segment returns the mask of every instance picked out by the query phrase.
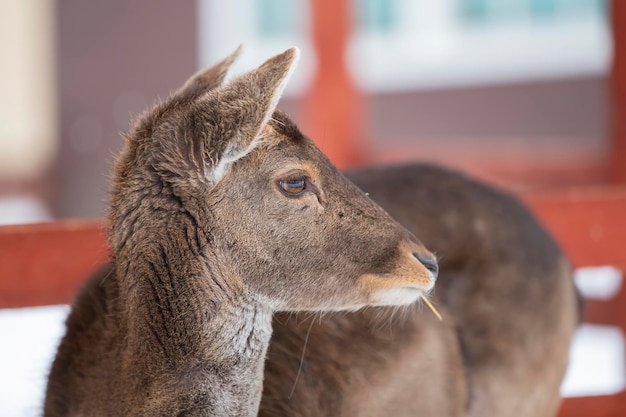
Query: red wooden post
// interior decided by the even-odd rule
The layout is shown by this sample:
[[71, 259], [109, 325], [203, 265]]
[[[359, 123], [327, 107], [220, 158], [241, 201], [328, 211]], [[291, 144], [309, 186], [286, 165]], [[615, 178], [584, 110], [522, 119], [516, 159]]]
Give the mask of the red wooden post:
[[363, 101], [358, 91], [351, 80], [345, 66], [346, 48], [350, 32], [352, 16], [351, 0], [310, 0], [312, 16], [312, 36], [317, 55], [318, 64], [317, 71], [310, 89], [305, 96], [303, 106], [304, 110], [302, 128], [303, 132], [314, 140], [337, 166], [344, 168], [362, 161], [364, 153], [363, 148], [364, 134], [367, 130], [363, 125], [362, 109]]
[[622, 183], [626, 183], [626, 3], [622, 0], [613, 0], [611, 4], [611, 11], [612, 29], [614, 45], [614, 55], [612, 69], [611, 85], [613, 110], [612, 113], [612, 142], [610, 166], [611, 172], [611, 179], [615, 182]]
[[[618, 186], [573, 188], [558, 191], [526, 193], [523, 198], [559, 243], [575, 266], [588, 266], [611, 265], [626, 272], [626, 250], [622, 244], [626, 230], [626, 187]], [[626, 330], [626, 288], [622, 287], [614, 299], [609, 302], [602, 300], [587, 300], [584, 311], [584, 319], [587, 323], [616, 325]]]

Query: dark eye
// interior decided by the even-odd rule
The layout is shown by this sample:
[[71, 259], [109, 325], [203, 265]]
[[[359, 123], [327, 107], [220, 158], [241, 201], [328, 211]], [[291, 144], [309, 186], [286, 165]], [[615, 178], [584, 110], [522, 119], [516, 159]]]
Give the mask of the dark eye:
[[292, 179], [279, 180], [279, 185], [284, 192], [289, 196], [297, 196], [304, 192], [306, 188], [306, 178], [290, 178]]

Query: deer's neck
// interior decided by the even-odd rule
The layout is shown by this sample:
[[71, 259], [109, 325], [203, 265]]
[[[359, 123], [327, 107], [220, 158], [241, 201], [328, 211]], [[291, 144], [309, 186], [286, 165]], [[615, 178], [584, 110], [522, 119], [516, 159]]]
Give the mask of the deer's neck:
[[[186, 228], [177, 227], [161, 238], [146, 236], [126, 243], [115, 259], [121, 294], [126, 294], [120, 302], [120, 313], [123, 317], [127, 342], [121, 355], [123, 359], [122, 369], [150, 376], [157, 375], [156, 380], [165, 380], [181, 403], [180, 409], [192, 408], [221, 415], [256, 415], [261, 396], [264, 361], [271, 334], [271, 308], [247, 294], [241, 282], [216, 253], [199, 238], [188, 239]], [[162, 388], [151, 381], [148, 395], [162, 395]]]

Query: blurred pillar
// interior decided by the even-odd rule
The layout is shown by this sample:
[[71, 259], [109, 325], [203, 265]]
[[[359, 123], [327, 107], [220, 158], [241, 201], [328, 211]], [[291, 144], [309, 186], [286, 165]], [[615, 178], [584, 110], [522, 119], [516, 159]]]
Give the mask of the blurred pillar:
[[620, 183], [626, 183], [626, 3], [622, 0], [613, 0], [611, 6], [611, 14], [614, 45], [614, 55], [612, 69], [611, 88], [612, 86], [612, 103], [613, 107], [612, 116], [612, 145], [610, 157], [611, 171], [611, 177], [612, 181]]
[[57, 150], [58, 142], [55, 48], [55, 5], [54, 1], [29, 0], [0, 2], [0, 54], [2, 65], [0, 65], [0, 180], [4, 183], [30, 183], [35, 182], [49, 171]]
[[361, 96], [350, 78], [345, 64], [346, 50], [352, 24], [352, 0], [310, 0], [312, 16], [312, 37], [316, 52], [318, 65], [316, 74], [309, 90], [304, 98], [302, 130], [315, 141], [337, 166], [344, 168], [361, 162], [365, 153], [363, 148], [365, 127], [362, 115], [363, 101]]

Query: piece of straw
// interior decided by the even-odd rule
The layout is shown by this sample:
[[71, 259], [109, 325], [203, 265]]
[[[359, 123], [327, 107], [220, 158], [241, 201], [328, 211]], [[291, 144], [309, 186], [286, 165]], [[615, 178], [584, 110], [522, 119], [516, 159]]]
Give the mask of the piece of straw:
[[425, 303], [440, 321], [442, 320], [442, 316], [441, 315], [432, 304], [425, 295], [422, 294], [421, 297], [422, 299]]

